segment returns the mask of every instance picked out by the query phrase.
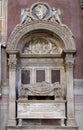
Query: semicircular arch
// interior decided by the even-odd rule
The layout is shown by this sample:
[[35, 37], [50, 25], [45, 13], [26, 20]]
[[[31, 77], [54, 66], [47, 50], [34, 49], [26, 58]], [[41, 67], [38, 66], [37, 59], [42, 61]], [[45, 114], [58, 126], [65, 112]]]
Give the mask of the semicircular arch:
[[54, 23], [47, 21], [35, 21], [30, 23], [24, 24], [19, 24], [15, 27], [8, 40], [7, 45], [7, 51], [14, 50], [12, 51], [17, 51], [18, 49], [17, 47], [21, 38], [26, 34], [32, 31], [37, 30], [41, 30], [39, 29], [43, 30], [46, 30], [52, 32], [56, 35], [63, 41], [64, 47], [64, 51], [67, 52], [75, 52], [76, 50], [76, 49], [72, 33], [70, 29], [65, 25], [62, 24], [62, 25], [55, 23]]

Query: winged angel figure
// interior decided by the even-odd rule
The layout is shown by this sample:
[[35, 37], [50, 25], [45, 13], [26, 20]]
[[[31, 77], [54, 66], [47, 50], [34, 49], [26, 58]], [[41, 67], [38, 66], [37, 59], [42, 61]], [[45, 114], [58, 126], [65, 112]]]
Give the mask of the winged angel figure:
[[55, 22], [55, 21], [61, 24], [62, 23], [60, 17], [58, 16], [62, 14], [61, 13], [60, 9], [56, 9], [54, 6], [53, 9], [52, 14], [51, 21]]
[[21, 19], [21, 23], [24, 23], [28, 21], [29, 23], [31, 21], [30, 12], [29, 8], [22, 10], [21, 14], [22, 18]]

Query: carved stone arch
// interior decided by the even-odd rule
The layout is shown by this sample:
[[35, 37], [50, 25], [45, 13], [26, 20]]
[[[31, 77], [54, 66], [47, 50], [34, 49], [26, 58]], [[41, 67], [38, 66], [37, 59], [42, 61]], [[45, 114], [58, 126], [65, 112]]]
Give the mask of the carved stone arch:
[[62, 25], [55, 23], [53, 23], [49, 21], [34, 21], [34, 22], [23, 24], [18, 24], [14, 29], [9, 38], [7, 45], [7, 51], [13, 50], [11, 51], [17, 51], [18, 49], [17, 47], [19, 43], [19, 40], [26, 34], [32, 31], [37, 30], [41, 30], [39, 29], [46, 30], [52, 32], [60, 38], [63, 42], [64, 49], [63, 47], [64, 52], [68, 52], [72, 53], [76, 51], [75, 43], [74, 42], [72, 33], [68, 27], [66, 25], [62, 24]]

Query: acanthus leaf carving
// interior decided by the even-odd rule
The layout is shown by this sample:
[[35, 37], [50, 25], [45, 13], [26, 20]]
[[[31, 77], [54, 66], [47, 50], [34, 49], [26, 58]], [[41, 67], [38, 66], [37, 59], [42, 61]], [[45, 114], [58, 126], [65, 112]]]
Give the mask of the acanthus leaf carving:
[[66, 67], [71, 68], [73, 68], [74, 63], [74, 59], [72, 54], [67, 54], [65, 60]]
[[15, 54], [10, 54], [9, 57], [8, 61], [9, 69], [14, 70], [12, 69], [16, 69], [17, 65], [17, 59]]

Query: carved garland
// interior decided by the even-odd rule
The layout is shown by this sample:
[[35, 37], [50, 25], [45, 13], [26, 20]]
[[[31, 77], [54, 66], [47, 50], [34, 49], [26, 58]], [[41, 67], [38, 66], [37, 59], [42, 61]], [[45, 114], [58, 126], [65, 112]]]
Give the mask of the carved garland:
[[40, 96], [48, 95], [52, 92], [54, 92], [54, 94], [57, 98], [57, 95], [59, 97], [63, 97], [63, 92], [61, 87], [59, 83], [57, 82], [56, 82], [53, 84], [46, 82], [43, 82], [34, 84], [26, 85], [21, 85], [20, 92], [19, 90], [19, 95], [20, 97], [24, 97], [28, 96], [29, 90], [32, 94], [37, 95], [42, 95]]

